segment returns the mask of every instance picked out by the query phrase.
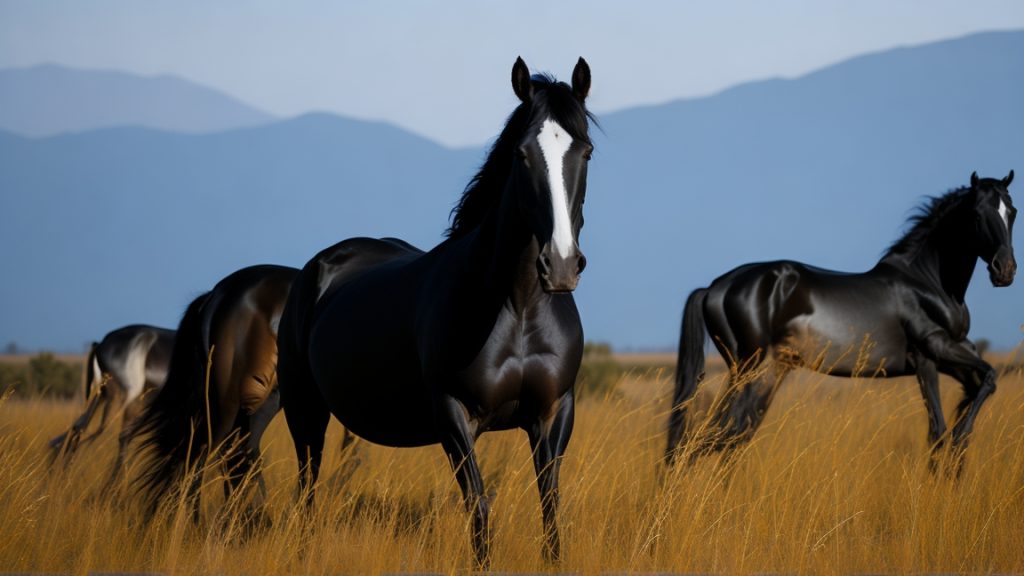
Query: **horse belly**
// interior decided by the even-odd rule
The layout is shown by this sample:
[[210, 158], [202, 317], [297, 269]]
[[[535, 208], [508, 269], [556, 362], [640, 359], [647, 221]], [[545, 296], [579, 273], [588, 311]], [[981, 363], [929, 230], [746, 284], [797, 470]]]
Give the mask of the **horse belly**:
[[838, 376], [881, 376], [902, 374], [905, 370], [907, 349], [905, 336], [897, 321], [884, 319], [876, 322], [865, 321], [864, 314], [822, 314], [820, 309], [813, 314], [795, 318], [789, 324], [788, 335], [784, 344], [777, 347], [777, 353], [796, 358], [796, 363], [823, 373]]
[[402, 386], [400, 382], [389, 383], [378, 376], [369, 378], [351, 387], [338, 387], [329, 399], [332, 412], [344, 426], [362, 438], [378, 444], [395, 447], [413, 447], [434, 444], [440, 441], [434, 425], [434, 409], [427, 397], [409, 394], [408, 386]]
[[418, 359], [401, 330], [386, 322], [366, 325], [364, 312], [353, 314], [329, 314], [326, 322], [318, 322], [310, 336], [310, 358], [319, 360], [311, 363], [314, 378], [331, 411], [345, 427], [365, 439], [382, 445], [399, 447], [428, 445], [439, 441], [434, 424], [434, 410], [420, 374]]

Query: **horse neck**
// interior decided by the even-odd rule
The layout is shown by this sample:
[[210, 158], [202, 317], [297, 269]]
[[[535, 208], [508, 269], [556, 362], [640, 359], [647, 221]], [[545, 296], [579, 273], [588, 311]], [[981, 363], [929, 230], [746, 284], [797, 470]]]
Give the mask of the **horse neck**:
[[539, 281], [536, 265], [539, 249], [525, 220], [520, 213], [515, 195], [515, 181], [511, 178], [502, 191], [502, 197], [491, 209], [474, 236], [468, 271], [477, 271], [473, 280], [483, 292], [492, 296], [491, 302], [501, 302], [510, 301], [514, 309], [523, 310], [540, 294]]
[[978, 253], [956, 238], [955, 230], [960, 227], [960, 219], [952, 214], [934, 230], [925, 241], [911, 256], [908, 263], [912, 270], [932, 283], [940, 286], [943, 291], [957, 302], [962, 303], [975, 269]]

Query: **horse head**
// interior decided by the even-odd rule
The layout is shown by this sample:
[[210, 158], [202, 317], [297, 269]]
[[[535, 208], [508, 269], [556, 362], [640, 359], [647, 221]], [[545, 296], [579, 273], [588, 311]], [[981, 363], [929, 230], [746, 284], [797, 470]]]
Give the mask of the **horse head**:
[[975, 240], [981, 259], [986, 262], [991, 282], [995, 286], [1000, 287], [1012, 284], [1017, 267], [1012, 247], [1012, 231], [1017, 210], [1013, 207], [1008, 188], [1013, 179], [1014, 173], [1012, 169], [1004, 179], [986, 178], [979, 178], [975, 172], [971, 176], [971, 190], [975, 197], [974, 207], [975, 217]]
[[512, 70], [513, 90], [528, 113], [528, 121], [515, 149], [511, 181], [518, 198], [518, 207], [539, 247], [536, 264], [541, 288], [549, 293], [574, 291], [587, 261], [579, 246], [579, 234], [583, 224], [582, 208], [586, 189], [587, 167], [593, 148], [588, 133], [589, 114], [584, 106], [591, 82], [589, 66], [583, 58], [579, 59], [573, 72], [571, 86], [542, 75], [531, 76], [526, 64], [519, 57]]

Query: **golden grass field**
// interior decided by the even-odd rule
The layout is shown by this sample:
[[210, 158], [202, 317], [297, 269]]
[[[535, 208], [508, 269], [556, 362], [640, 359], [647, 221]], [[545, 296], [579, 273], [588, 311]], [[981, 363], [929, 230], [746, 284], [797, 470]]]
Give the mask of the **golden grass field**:
[[[561, 478], [564, 563], [553, 569], [541, 560], [541, 510], [524, 432], [485, 433], [478, 445], [487, 488], [492, 492], [493, 570], [503, 572], [672, 572], [761, 573], [950, 572], [963, 573], [1024, 572], [1024, 379], [1021, 350], [1003, 359], [999, 388], [979, 416], [960, 482], [928, 474], [925, 412], [915, 379], [840, 380], [798, 370], [786, 381], [753, 441], [727, 466], [714, 457], [665, 475], [660, 465], [672, 371], [636, 369], [622, 378], [615, 396], [581, 402]], [[339, 427], [332, 422], [316, 515], [306, 522], [295, 507], [296, 463], [283, 417], [276, 418], [264, 441], [269, 504], [274, 526], [244, 541], [231, 521], [216, 521], [223, 499], [219, 480], [210, 474], [204, 496], [204, 522], [196, 528], [181, 514], [169, 513], [146, 527], [131, 498], [112, 500], [96, 497], [114, 455], [114, 434], [82, 451], [67, 469], [48, 470], [46, 441], [64, 430], [80, 408], [79, 404], [9, 398], [0, 407], [0, 570], [41, 572], [140, 571], [174, 574], [291, 574], [473, 571], [468, 522], [455, 483], [441, 448], [391, 449], [360, 443], [356, 456], [361, 462], [344, 482]], [[942, 379], [947, 416], [961, 393], [955, 382]], [[720, 371], [707, 381], [696, 404], [705, 403], [723, 378]]]

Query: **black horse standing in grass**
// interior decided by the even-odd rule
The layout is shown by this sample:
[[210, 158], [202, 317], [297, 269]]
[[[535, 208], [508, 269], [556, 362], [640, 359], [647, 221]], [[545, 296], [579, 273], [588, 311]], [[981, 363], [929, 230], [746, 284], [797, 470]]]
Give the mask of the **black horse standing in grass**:
[[[104, 432], [115, 413], [120, 412], [122, 420], [117, 456], [105, 488], [111, 487], [122, 475], [127, 447], [134, 434], [136, 422], [144, 409], [145, 402], [165, 383], [176, 331], [148, 325], [133, 324], [111, 331], [99, 342], [93, 342], [86, 360], [85, 395], [87, 404], [85, 410], [75, 421], [67, 432], [51, 440], [48, 445], [55, 450], [55, 457], [70, 458], [82, 444], [90, 443]], [[98, 411], [101, 415], [97, 430], [82, 438]]]
[[327, 426], [331, 412], [352, 432], [375, 443], [399, 448], [442, 444], [473, 516], [476, 561], [486, 567], [489, 558], [488, 503], [474, 449], [475, 439], [485, 431], [522, 428], [531, 442], [542, 504], [546, 558], [558, 560], [560, 551], [556, 517], [559, 465], [572, 431], [574, 410], [573, 387], [582, 356], [583, 330], [572, 294], [586, 261], [578, 246], [588, 162], [592, 150], [584, 101], [591, 85], [589, 68], [581, 57], [574, 70], [571, 87], [544, 76], [532, 76], [520, 58], [512, 69], [512, 85], [521, 101], [456, 207], [447, 240], [425, 253], [400, 240], [356, 238], [343, 241], [319, 253], [304, 267], [292, 290], [279, 330], [279, 374], [282, 403], [300, 462], [300, 484], [311, 506]]
[[[791, 368], [803, 366], [838, 376], [879, 375], [889, 377], [916, 374], [927, 409], [933, 470], [937, 453], [946, 440], [946, 427], [939, 395], [938, 372], [950, 375], [961, 383], [965, 396], [956, 409], [952, 438], [957, 474], [962, 466], [962, 453], [981, 405], [996, 389], [996, 373], [968, 339], [969, 315], [964, 298], [978, 258], [987, 263], [991, 283], [998, 287], [1011, 285], [1016, 271], [1011, 234], [1016, 214], [1008, 190], [1014, 171], [1004, 179], [979, 178], [972, 173], [970, 185], [934, 199], [912, 221], [912, 228], [890, 247], [874, 269], [858, 274], [838, 273], [788, 261], [748, 264], [734, 269], [689, 296], [684, 311], [672, 411], [669, 418], [666, 463], [671, 464], [686, 440], [685, 408], [703, 376], [706, 333], [731, 367], [731, 384], [712, 421], [720, 430], [707, 444], [693, 448], [692, 455], [729, 448], [750, 439], [761, 422], [777, 388]], [[754, 370], [769, 357], [772, 361], [763, 373]]]
[[[150, 514], [168, 497], [178, 496], [183, 482], [194, 520], [199, 521], [199, 492], [207, 459], [214, 455], [225, 470], [225, 493], [238, 497], [248, 518], [261, 519], [265, 489], [260, 471], [260, 442], [265, 429], [279, 408], [279, 394], [276, 387], [277, 327], [292, 282], [299, 270], [281, 266], [263, 265], [240, 269], [220, 281], [211, 291], [196, 298], [187, 309], [179, 325], [165, 385], [148, 406], [137, 424], [142, 451], [148, 458], [138, 482], [148, 499]], [[254, 490], [238, 491], [251, 479]]]

